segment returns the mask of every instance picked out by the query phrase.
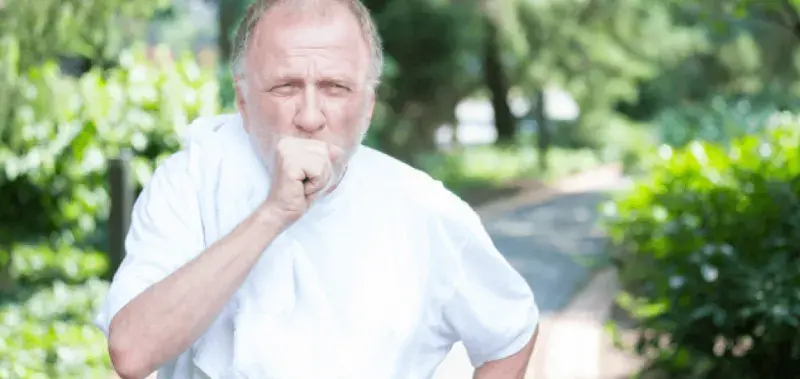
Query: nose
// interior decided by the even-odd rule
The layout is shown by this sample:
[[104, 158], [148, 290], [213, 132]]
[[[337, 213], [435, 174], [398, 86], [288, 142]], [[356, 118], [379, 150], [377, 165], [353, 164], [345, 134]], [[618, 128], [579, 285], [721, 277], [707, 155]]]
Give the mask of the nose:
[[299, 105], [294, 120], [295, 126], [304, 132], [309, 133], [314, 133], [319, 131], [325, 127], [325, 119], [320, 102], [321, 100], [319, 96], [316, 92], [316, 88], [309, 86], [303, 92], [303, 94], [299, 100]]

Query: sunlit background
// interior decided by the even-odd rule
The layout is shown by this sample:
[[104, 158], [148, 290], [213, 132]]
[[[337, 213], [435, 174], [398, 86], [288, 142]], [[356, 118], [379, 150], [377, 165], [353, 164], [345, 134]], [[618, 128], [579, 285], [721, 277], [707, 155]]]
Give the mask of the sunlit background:
[[[543, 310], [543, 331], [528, 377], [560, 379], [624, 378], [641, 371], [656, 378], [800, 378], [800, 117], [800, 0], [367, 0], [384, 40], [387, 62], [374, 118], [366, 143], [430, 173], [481, 211], [497, 246], [530, 283]], [[90, 322], [119, 260], [130, 204], [160, 161], [179, 148], [181, 132], [194, 118], [236, 111], [226, 62], [231, 52], [230, 37], [249, 0], [0, 0], [0, 378], [113, 378], [104, 337]], [[457, 350], [439, 374], [440, 379], [469, 378]]]

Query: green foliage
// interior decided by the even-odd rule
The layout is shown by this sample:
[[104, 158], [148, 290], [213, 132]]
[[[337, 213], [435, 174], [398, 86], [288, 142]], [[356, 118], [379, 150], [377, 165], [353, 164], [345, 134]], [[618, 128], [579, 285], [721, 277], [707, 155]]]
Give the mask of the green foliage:
[[94, 60], [115, 58], [137, 31], [137, 21], [145, 19], [167, 4], [169, 0], [147, 0], [134, 2], [122, 0], [11, 0], [0, 2], [0, 39], [9, 38], [15, 40], [20, 46], [19, 65], [24, 70], [39, 65], [45, 61], [64, 56], [79, 56]]
[[[216, 83], [212, 75], [200, 69], [189, 55], [170, 60], [165, 51], [125, 48], [143, 29], [145, 19], [169, 0], [126, 1], [110, 0], [58, 0], [0, 1], [0, 179], [0, 290], [8, 290], [9, 277], [14, 281], [13, 292], [0, 293], [0, 378], [109, 378], [110, 366], [104, 336], [90, 321], [107, 290], [107, 283], [95, 279], [107, 271], [108, 262], [101, 253], [75, 249], [91, 234], [103, 234], [102, 223], [108, 211], [106, 161], [128, 148], [136, 154], [133, 165], [138, 185], [147, 179], [158, 160], [178, 148], [178, 133], [191, 119], [218, 111]], [[79, 78], [67, 76], [89, 68], [93, 69]], [[42, 245], [20, 244], [19, 241], [45, 241]]]
[[692, 141], [699, 140], [724, 143], [747, 134], [759, 132], [778, 109], [773, 102], [756, 102], [749, 98], [733, 99], [726, 99], [718, 95], [707, 102], [696, 104], [689, 103], [683, 106], [665, 109], [655, 120], [655, 124], [658, 128], [661, 142], [676, 147], [683, 147]]
[[782, 102], [786, 99], [797, 98], [800, 93], [800, 68], [797, 64], [800, 29], [800, 13], [788, 5], [788, 1], [762, 1], [744, 0], [716, 1], [672, 0], [664, 4], [671, 4], [676, 20], [702, 36], [702, 42], [694, 53], [659, 73], [656, 78], [642, 83], [640, 102], [626, 112], [642, 119], [648, 119], [663, 109], [671, 107], [680, 108], [688, 101], [702, 103], [720, 95], [726, 98], [748, 96], [772, 96], [776, 102]]
[[16, 245], [11, 249], [0, 254], [7, 257], [13, 254], [15, 258], [12, 263], [11, 272], [14, 282], [24, 288], [31, 288], [59, 281], [71, 284], [78, 284], [90, 278], [99, 277], [105, 274], [108, 267], [107, 259], [104, 253], [80, 250], [68, 245], [63, 245], [53, 249], [43, 245]]
[[108, 284], [95, 278], [105, 272], [107, 261], [101, 253], [80, 251], [65, 245], [54, 249], [44, 245], [16, 245], [0, 256], [8, 256], [8, 252], [16, 256], [10, 273], [23, 286], [21, 291], [0, 298], [0, 356], [4, 357], [0, 362], [0, 378], [95, 378], [108, 377], [110, 366], [104, 335], [92, 324], [92, 319], [107, 291]]
[[184, 127], [198, 116], [215, 114], [218, 110], [217, 86], [212, 73], [201, 70], [189, 55], [173, 60], [163, 50], [155, 50], [150, 58], [144, 49], [136, 49], [122, 54], [119, 67], [106, 72], [94, 70], [78, 79], [62, 76], [55, 64], [46, 64], [22, 73], [11, 81], [8, 90], [15, 95], [6, 103], [0, 104], [0, 113], [8, 116], [0, 122], [3, 126], [0, 137], [0, 200], [4, 205], [0, 211], [1, 242], [13, 236], [17, 239], [67, 231], [67, 240], [80, 239], [95, 230], [108, 211], [107, 176], [107, 161], [125, 149], [133, 150], [135, 159], [132, 163], [136, 181], [140, 183], [148, 179], [158, 161], [179, 147], [179, 136]]
[[[104, 219], [109, 211], [107, 162], [126, 148], [134, 153], [133, 169], [138, 186], [146, 181], [159, 161], [178, 148], [180, 133], [194, 118], [218, 113], [218, 93], [214, 73], [201, 70], [190, 55], [172, 59], [165, 50], [147, 50], [136, 48], [121, 54], [118, 67], [107, 71], [93, 70], [79, 78], [63, 76], [55, 64], [50, 63], [16, 74], [14, 61], [1, 66], [6, 72], [6, 102], [0, 103], [0, 168], [0, 200], [4, 205], [0, 210], [0, 268], [10, 269], [14, 292], [4, 296], [0, 312], [0, 378], [71, 378], [108, 377], [110, 369], [104, 336], [90, 322], [107, 289], [107, 284], [96, 279], [105, 273], [108, 263], [102, 253], [78, 250], [74, 246], [88, 244], [90, 236], [102, 240]], [[10, 242], [46, 240], [46, 245], [18, 245]]]
[[618, 118], [616, 104], [639, 101], [639, 84], [651, 80], [702, 49], [705, 41], [701, 31], [678, 22], [669, 5], [658, 1], [638, 0], [607, 2], [568, 0], [564, 1], [519, 1], [518, 19], [524, 33], [520, 37], [526, 41], [524, 51], [511, 65], [518, 86], [526, 93], [533, 94], [538, 90], [551, 86], [563, 89], [573, 97], [579, 106], [580, 114], [571, 134], [580, 144], [601, 149], [606, 144], [602, 137], [610, 119]]
[[443, 123], [452, 121], [454, 109], [457, 103], [481, 85], [480, 44], [482, 33], [479, 14], [472, 1], [456, 4], [449, 1], [419, 0], [399, 1], [370, 0], [363, 2], [371, 10], [382, 37], [386, 58], [386, 66], [379, 90], [379, 100], [369, 138], [369, 144], [406, 160], [414, 152], [432, 150], [434, 129]]
[[552, 146], [562, 148], [567, 151], [572, 150], [592, 151], [603, 162], [621, 162], [625, 173], [638, 173], [646, 167], [648, 161], [657, 149], [658, 139], [651, 124], [635, 122], [618, 114], [612, 114], [607, 118], [604, 127], [598, 130], [591, 131], [581, 128], [579, 121], [567, 121], [551, 122], [552, 138], [551, 142]]
[[607, 124], [604, 128], [596, 132], [596, 138], [604, 143], [596, 148], [602, 160], [608, 162], [621, 162], [624, 173], [631, 174], [637, 174], [647, 167], [653, 154], [657, 149], [658, 140], [651, 124], [637, 123], [632, 121], [625, 117], [609, 117]]
[[432, 154], [422, 157], [420, 162], [423, 170], [435, 178], [442, 181], [447, 187], [456, 192], [461, 190], [478, 186], [501, 186], [517, 180], [533, 179], [546, 180], [593, 168], [603, 163], [594, 151], [587, 149], [579, 150], [554, 148], [550, 152], [551, 165], [549, 172], [540, 172], [538, 160], [539, 154], [533, 147], [512, 145], [504, 147], [496, 146], [470, 147], [443, 153]]
[[618, 303], [635, 316], [643, 332], [636, 346], [637, 352], [651, 359], [651, 368], [674, 378], [788, 378], [794, 363], [800, 359], [800, 261], [800, 118], [782, 116], [771, 120], [761, 132], [732, 139], [729, 146], [697, 141], [677, 150], [663, 148], [661, 159], [633, 190], [605, 207], [607, 229], [617, 249], [621, 280], [627, 292]]
[[800, 0], [780, 0], [772, 1], [750, 0], [734, 0], [698, 2], [691, 0], [670, 0], [674, 3], [692, 8], [706, 21], [719, 28], [725, 28], [724, 22], [743, 20], [750, 18], [761, 18], [761, 22], [774, 22], [778, 26], [787, 27], [791, 33], [792, 21], [797, 21], [800, 14]]
[[0, 363], [0, 378], [100, 378], [109, 376], [111, 366], [106, 348], [105, 337], [92, 323], [93, 310], [97, 309], [108, 288], [107, 283], [92, 279], [82, 284], [70, 285], [57, 281], [46, 288], [21, 301], [7, 303], [0, 305], [0, 353], [4, 358]]

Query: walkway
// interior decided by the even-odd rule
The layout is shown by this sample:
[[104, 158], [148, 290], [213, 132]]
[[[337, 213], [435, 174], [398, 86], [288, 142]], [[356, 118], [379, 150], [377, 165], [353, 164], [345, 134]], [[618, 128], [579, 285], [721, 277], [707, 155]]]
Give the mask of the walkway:
[[[485, 224], [496, 245], [509, 261], [527, 280], [534, 292], [542, 314], [540, 337], [527, 378], [546, 379], [615, 379], [633, 367], [629, 359], [613, 350], [603, 329], [603, 324], [609, 315], [613, 297], [617, 290], [615, 272], [607, 270], [594, 275], [584, 262], [588, 259], [601, 257], [605, 246], [605, 239], [597, 224], [599, 206], [608, 196], [609, 191], [625, 184], [615, 166], [582, 174], [561, 182], [552, 189], [529, 194], [481, 209]], [[472, 371], [463, 348], [459, 343], [437, 372], [436, 379], [468, 379]]]

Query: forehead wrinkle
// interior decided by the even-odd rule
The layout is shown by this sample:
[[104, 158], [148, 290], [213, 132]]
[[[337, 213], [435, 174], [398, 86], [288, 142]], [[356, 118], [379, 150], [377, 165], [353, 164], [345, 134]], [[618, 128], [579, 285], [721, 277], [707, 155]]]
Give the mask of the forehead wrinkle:
[[270, 86], [280, 81], [306, 81], [313, 83], [338, 82], [353, 86], [359, 86], [365, 84], [365, 78], [360, 78], [354, 75], [354, 71], [332, 65], [322, 65], [315, 60], [311, 60], [310, 64], [299, 66], [295, 66], [285, 63], [280, 63], [273, 65], [265, 65], [253, 73], [258, 87]]
[[[352, 46], [352, 41], [347, 41], [347, 38], [320, 37], [318, 33], [314, 33], [314, 25], [322, 24], [353, 23], [342, 29], [357, 28], [343, 33], [356, 32], [360, 52], [366, 62], [361, 62], [346, 51], [338, 57], [328, 57], [333, 62], [348, 62], [345, 69], [333, 69], [331, 74], [355, 82], [367, 81], [369, 74], [363, 80], [353, 77], [353, 73], [360, 70], [347, 69], [356, 66], [364, 66], [364, 71], [369, 71], [369, 62], [371, 58], [368, 45], [363, 38], [360, 28], [355, 27], [359, 22], [344, 5], [334, 0], [284, 0], [267, 11], [255, 27], [243, 61], [262, 77], [271, 73], [264, 63], [270, 60], [282, 66], [289, 65], [285, 62], [280, 62], [280, 55], [287, 57], [301, 55], [302, 51], [329, 50], [342, 51]], [[315, 37], [299, 46], [287, 46], [286, 41], [299, 38], [305, 32]], [[273, 25], [280, 22], [289, 27], [278, 29]], [[323, 65], [317, 65], [317, 71], [326, 71]], [[340, 15], [341, 19], [332, 19]], [[279, 71], [276, 66], [273, 71]]]

